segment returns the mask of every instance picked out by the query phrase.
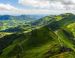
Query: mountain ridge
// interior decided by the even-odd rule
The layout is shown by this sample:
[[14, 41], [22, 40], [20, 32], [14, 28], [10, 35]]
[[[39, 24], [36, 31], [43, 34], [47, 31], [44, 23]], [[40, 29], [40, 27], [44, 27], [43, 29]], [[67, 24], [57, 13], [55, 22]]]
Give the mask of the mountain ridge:
[[[75, 14], [74, 16], [70, 14], [67, 15], [66, 14], [60, 15], [54, 16], [52, 17], [48, 16], [41, 18], [41, 21], [40, 19], [35, 21], [36, 22], [38, 22], [36, 24], [29, 26], [36, 29], [34, 29], [26, 33], [23, 32], [26, 30], [23, 30], [20, 32], [13, 33], [5, 36], [1, 38], [0, 39], [0, 48], [1, 46], [0, 51], [0, 57], [3, 58], [69, 58], [67, 57], [71, 58], [75, 58], [75, 42], [74, 44], [75, 38], [74, 40], [75, 36], [74, 37], [75, 33], [75, 28], [72, 26], [75, 26], [74, 24], [75, 22], [75, 18], [74, 20], [75, 16], [74, 18]], [[20, 28], [22, 28], [22, 29], [27, 27], [24, 26]], [[46, 25], [45, 23], [46, 21]]]

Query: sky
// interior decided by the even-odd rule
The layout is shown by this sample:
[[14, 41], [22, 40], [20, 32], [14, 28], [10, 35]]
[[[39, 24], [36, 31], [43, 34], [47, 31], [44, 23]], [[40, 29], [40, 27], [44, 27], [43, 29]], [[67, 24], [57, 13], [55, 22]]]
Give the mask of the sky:
[[75, 13], [75, 0], [0, 0], [0, 15], [15, 15], [28, 14], [56, 14], [67, 13], [67, 12], [71, 13]]

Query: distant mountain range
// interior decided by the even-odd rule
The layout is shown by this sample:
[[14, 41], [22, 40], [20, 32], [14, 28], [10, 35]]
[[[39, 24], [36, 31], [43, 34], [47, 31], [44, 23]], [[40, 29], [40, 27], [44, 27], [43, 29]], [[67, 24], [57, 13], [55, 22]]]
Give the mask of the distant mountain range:
[[17, 16], [5, 15], [0, 15], [0, 20], [9, 20], [13, 19], [22, 20], [34, 20], [39, 19], [47, 15], [21, 15]]
[[20, 15], [16, 16], [8, 15], [0, 15], [0, 31], [3, 30], [10, 28], [10, 29], [14, 27], [16, 27], [20, 25], [30, 25], [30, 23], [39, 19], [46, 16], [47, 15]]
[[[8, 28], [6, 30], [2, 30], [5, 32], [17, 32], [22, 30], [23, 31], [22, 29], [25, 29], [26, 31], [30, 29], [35, 29], [39, 27], [46, 26], [52, 29], [53, 30], [55, 30], [61, 28], [63, 26], [65, 26], [74, 22], [75, 22], [75, 15], [70, 13], [66, 13], [66, 14], [55, 15], [51, 16], [53, 15], [49, 16], [47, 16], [43, 17], [38, 20], [32, 21], [34, 22], [26, 23], [26, 24], [23, 22], [21, 23], [20, 23], [16, 21], [15, 22], [17, 23], [12, 22], [16, 25], [18, 25], [16, 27]], [[8, 24], [10, 22], [9, 20]], [[25, 24], [21, 24], [23, 23]], [[12, 25], [13, 25], [13, 24], [12, 23]], [[6, 24], [6, 26], [7, 26], [7, 25]], [[20, 29], [20, 27], [21, 27], [21, 28]]]

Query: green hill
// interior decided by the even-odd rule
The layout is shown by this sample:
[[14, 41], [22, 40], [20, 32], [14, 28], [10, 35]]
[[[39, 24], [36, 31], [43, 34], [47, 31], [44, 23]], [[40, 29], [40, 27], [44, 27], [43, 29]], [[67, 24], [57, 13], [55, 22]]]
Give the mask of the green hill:
[[[0, 58], [75, 58], [75, 38], [74, 40], [75, 36], [74, 38], [75, 32], [74, 34], [75, 30], [74, 32], [75, 28], [74, 30], [75, 17], [74, 17], [75, 15], [69, 13], [65, 13], [67, 14], [64, 14], [53, 16], [52, 17], [48, 16], [45, 17], [40, 19], [40, 22], [39, 20], [35, 21], [38, 23], [34, 24], [33, 24], [35, 29], [33, 29], [30, 31], [26, 33], [24, 31], [26, 30], [19, 31], [21, 32], [12, 33], [8, 35], [6, 34], [2, 37], [0, 39]], [[46, 23], [46, 24], [43, 23], [47, 22]], [[40, 28], [37, 28], [38, 27]]]

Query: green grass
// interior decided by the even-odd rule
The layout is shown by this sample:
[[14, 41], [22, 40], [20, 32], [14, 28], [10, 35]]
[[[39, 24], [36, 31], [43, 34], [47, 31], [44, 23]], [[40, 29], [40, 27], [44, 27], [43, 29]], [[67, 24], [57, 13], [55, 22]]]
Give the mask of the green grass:
[[[58, 20], [52, 22], [50, 20], [53, 19], [54, 18], [48, 17], [46, 15], [46, 18], [42, 18], [45, 20], [42, 22], [41, 22], [42, 20], [40, 20], [41, 24], [44, 22], [45, 21], [48, 21], [48, 24], [49, 25], [43, 26], [45, 25], [38, 26], [39, 24], [38, 25], [33, 28], [35, 28], [34, 30], [30, 29], [27, 30], [29, 31], [22, 31], [14, 33], [12, 33], [0, 32], [1, 36], [0, 41], [0, 58], [75, 58], [75, 49], [74, 36], [75, 34], [72, 32], [75, 32], [70, 29], [71, 28], [73, 28], [75, 30], [73, 27], [74, 27], [74, 25], [69, 27], [69, 29], [67, 26], [71, 24], [74, 20], [74, 18], [71, 22], [70, 18], [71, 19], [75, 17], [73, 15], [71, 16], [71, 14], [63, 14], [65, 15], [56, 16], [56, 17]], [[49, 23], [49, 21], [50, 21], [52, 23]], [[55, 29], [56, 27], [58, 29]], [[59, 26], [56, 25], [58, 24]], [[69, 17], [70, 15], [71, 17]], [[53, 27], [54, 29], [52, 29]]]

